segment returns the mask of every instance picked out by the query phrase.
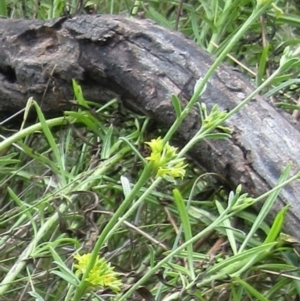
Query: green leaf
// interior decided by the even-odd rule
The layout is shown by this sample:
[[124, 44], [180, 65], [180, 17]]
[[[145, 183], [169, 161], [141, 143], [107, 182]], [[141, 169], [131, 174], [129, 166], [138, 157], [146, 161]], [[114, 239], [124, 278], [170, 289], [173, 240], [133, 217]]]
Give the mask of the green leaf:
[[35, 298], [35, 301], [45, 301], [45, 299], [36, 292], [33, 291], [29, 291], [28, 294]]
[[131, 190], [132, 190], [130, 186], [130, 182], [128, 178], [124, 176], [121, 176], [121, 182], [123, 190], [124, 195], [126, 198], [129, 194], [130, 196]]
[[219, 140], [222, 139], [230, 139], [231, 137], [231, 135], [226, 133], [214, 133], [210, 134], [206, 134], [204, 138], [202, 136], [201, 139]]
[[43, 132], [50, 146], [55, 158], [55, 161], [59, 168], [60, 172], [60, 180], [63, 180], [64, 183], [66, 183], [66, 179], [67, 173], [65, 172], [64, 157], [65, 156], [62, 156], [57, 144], [57, 143], [52, 133], [43, 113], [40, 107], [36, 101], [33, 101], [33, 104], [36, 110], [40, 124], [41, 122]]
[[57, 263], [64, 264], [64, 263], [61, 258], [55, 250], [55, 249], [50, 246], [48, 247], [53, 257], [53, 258]]
[[266, 298], [259, 292], [253, 287], [246, 282], [240, 279], [241, 278], [236, 278], [235, 281], [236, 282], [243, 286], [255, 299], [255, 300], [262, 301], [271, 301]]
[[171, 98], [172, 104], [174, 108], [176, 115], [177, 119], [181, 114], [182, 110], [181, 106], [181, 102], [179, 98], [175, 95], [173, 93]]
[[[224, 225], [228, 240], [230, 244], [232, 251], [234, 255], [237, 254], [237, 246], [234, 234], [231, 223], [229, 219], [225, 219], [223, 222], [223, 226]], [[221, 215], [225, 210], [220, 202], [216, 201], [216, 205], [219, 213]]]
[[[282, 189], [278, 189], [271, 193], [267, 199], [264, 203], [261, 209], [258, 214], [256, 219], [251, 228], [251, 229], [248, 234], [244, 241], [239, 250], [239, 252], [242, 252], [247, 245], [248, 240], [252, 237], [260, 226], [260, 225], [264, 220], [267, 215], [270, 211], [274, 204], [281, 190]], [[285, 169], [276, 184], [276, 186], [282, 183], [287, 179], [291, 169], [291, 165], [289, 164]]]
[[105, 136], [104, 137], [101, 153], [101, 159], [106, 159], [110, 157], [111, 153], [112, 137], [113, 131], [113, 127], [111, 124], [109, 128], [107, 131]]
[[[76, 282], [76, 279], [69, 274], [64, 272], [54, 270], [54, 271], [49, 272], [52, 274], [58, 275], [57, 276], [64, 280], [68, 283], [73, 285], [74, 286], [78, 286], [79, 282], [78, 279]], [[56, 263], [57, 265], [57, 262], [53, 262]]]
[[201, 42], [201, 37], [202, 29], [203, 28], [199, 27], [199, 17], [197, 13], [195, 12], [191, 12], [190, 15], [192, 28], [193, 34], [195, 38], [194, 37], [195, 42], [199, 45]]
[[25, 123], [27, 119], [30, 112], [31, 106], [33, 105], [34, 101], [32, 97], [30, 97], [26, 103], [25, 109], [24, 110], [23, 119], [20, 129], [23, 129], [25, 125]]
[[150, 6], [148, 9], [148, 14], [150, 14], [150, 16], [149, 17], [154, 20], [161, 25], [167, 28], [172, 29], [172, 23], [168, 20], [165, 17], [165, 16], [160, 13], [152, 7]]
[[143, 156], [141, 154], [135, 146], [134, 148], [134, 146], [130, 140], [125, 137], [120, 137], [119, 140], [123, 141], [131, 148], [133, 152], [141, 161], [145, 166], [147, 163], [147, 162]]
[[199, 90], [199, 93], [198, 91], [200, 88], [202, 84], [203, 79], [201, 78], [199, 78], [196, 83], [194, 87], [194, 94], [197, 93], [197, 91], [200, 95], [200, 96], [204, 93], [207, 87], [207, 86], [206, 82], [205, 84], [201, 90], [200, 92]]
[[[178, 189], [174, 189], [173, 192], [174, 199], [180, 218], [186, 242], [192, 238], [192, 234], [190, 222], [188, 212], [186, 206], [182, 197], [181, 194]], [[193, 247], [190, 243], [187, 247], [187, 256], [190, 272], [193, 280], [195, 277], [194, 273], [193, 254]]]
[[74, 94], [77, 101], [79, 105], [80, 105], [86, 108], [89, 108], [89, 106], [85, 99], [84, 98], [82, 90], [80, 85], [78, 85], [76, 81], [74, 79], [72, 80], [73, 90]]
[[50, 246], [49, 245], [49, 249], [54, 259], [54, 263], [59, 267], [60, 271], [55, 271], [57, 270], [51, 271], [52, 274], [56, 274], [57, 275], [68, 282], [69, 283], [73, 285], [78, 285], [79, 281], [73, 272], [69, 269], [55, 250]]
[[280, 210], [276, 216], [275, 220], [274, 221], [266, 239], [265, 238], [265, 243], [269, 243], [275, 241], [278, 237], [281, 231], [285, 218], [285, 216], [289, 208], [289, 206], [286, 206]]
[[101, 138], [101, 140], [104, 140], [105, 134], [103, 126], [99, 120], [89, 112], [87, 111], [83, 112], [81, 111], [77, 112], [71, 111], [67, 111], [69, 112], [65, 112], [65, 115], [75, 118], [77, 123], [81, 123], [85, 125], [88, 129], [92, 130], [95, 134]]
[[256, 86], [260, 86], [262, 84], [264, 75], [265, 73], [266, 67], [268, 60], [270, 45], [268, 42], [265, 48], [264, 46], [262, 53], [261, 54], [259, 66], [258, 71], [256, 78]]
[[7, 165], [16, 164], [17, 164], [21, 161], [18, 159], [14, 159], [14, 156], [15, 158], [17, 153], [9, 153], [11, 154], [3, 155], [0, 157], [0, 162], [1, 172], [3, 168], [3, 167]]
[[211, 275], [224, 271], [219, 275], [235, 273], [240, 274], [246, 268], [248, 268], [247, 265], [250, 261], [251, 265], [260, 260], [269, 253], [269, 252], [277, 243], [270, 243], [268, 244], [264, 244], [250, 249], [242, 252], [230, 257], [225, 260], [221, 261], [213, 266], [207, 270], [206, 275]]
[[7, 17], [8, 15], [7, 9], [7, 5], [5, 0], [1, 0], [0, 3], [0, 16], [3, 16]]
[[275, 3], [272, 3], [272, 7], [275, 13], [277, 19], [281, 18], [284, 14], [283, 10], [278, 7]]

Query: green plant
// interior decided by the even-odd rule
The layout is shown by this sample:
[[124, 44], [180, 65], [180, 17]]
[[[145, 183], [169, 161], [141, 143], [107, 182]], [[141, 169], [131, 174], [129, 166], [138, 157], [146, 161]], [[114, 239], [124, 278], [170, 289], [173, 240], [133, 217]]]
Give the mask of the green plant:
[[[275, 59], [273, 71], [265, 78], [272, 47], [265, 47], [259, 61], [259, 69], [256, 82], [260, 86], [231, 112], [220, 111], [217, 104], [211, 108], [197, 102], [212, 74], [229, 53], [240, 55], [244, 50], [239, 48], [239, 41], [245, 44], [249, 66], [260, 51], [249, 51], [251, 46], [245, 37], [249, 29], [258, 33], [260, 24], [257, 20], [263, 16], [275, 16], [279, 11], [272, 1], [246, 1], [203, 1], [184, 3], [178, 28], [217, 56], [207, 75], [196, 84], [193, 96], [186, 107], [182, 107], [179, 97], [173, 95], [171, 99], [177, 119], [169, 129], [157, 129], [153, 134], [148, 129], [150, 119], [129, 112], [123, 113], [116, 98], [104, 105], [88, 102], [83, 96], [80, 86], [73, 82], [74, 94], [80, 109], [53, 119], [47, 119], [36, 102], [30, 98], [24, 114], [25, 121], [29, 108], [34, 107], [38, 117], [37, 124], [22, 127], [12, 135], [5, 131], [0, 150], [8, 152], [0, 158], [0, 185], [2, 192], [0, 222], [3, 232], [0, 238], [0, 297], [24, 300], [100, 300], [129, 300], [134, 293], [151, 296], [158, 300], [216, 300], [222, 297], [226, 300], [292, 300], [296, 294], [300, 295], [298, 261], [292, 247], [280, 233], [287, 208], [282, 208], [271, 225], [266, 225], [264, 220], [283, 186], [299, 178], [299, 173], [289, 178], [291, 166], [287, 166], [275, 187], [264, 195], [254, 198], [243, 193], [241, 185], [231, 192], [221, 187], [213, 187], [208, 179], [186, 156], [194, 144], [204, 139], [230, 139], [231, 130], [223, 123], [271, 84], [276, 86], [267, 95], [272, 96], [289, 83], [297, 83], [296, 79], [283, 83], [289, 72], [299, 69], [297, 47], [289, 48]], [[166, 26], [173, 27], [175, 23], [176, 8], [181, 3], [166, 1], [134, 1], [134, 6], [128, 1], [88, 1], [85, 6], [102, 4], [97, 8], [103, 12], [118, 13], [126, 10], [127, 14], [142, 12]], [[32, 1], [26, 1], [22, 9], [16, 1], [6, 1], [6, 7], [0, 7], [2, 15], [27, 17], [30, 12], [29, 8], [35, 7], [37, 16], [47, 18], [60, 15], [66, 7], [65, 1], [42, 1], [38, 6]], [[200, 113], [202, 126], [189, 143], [179, 150], [172, 146], [176, 131], [184, 119], [196, 105]], [[274, 22], [299, 23], [299, 19], [283, 14]], [[227, 249], [215, 252], [210, 248], [220, 239], [227, 244]], [[265, 201], [258, 215], [249, 209], [253, 204]], [[80, 8], [80, 1], [70, 1], [71, 13]], [[282, 1], [276, 1], [277, 6], [281, 7]], [[288, 41], [284, 46], [291, 46]]]

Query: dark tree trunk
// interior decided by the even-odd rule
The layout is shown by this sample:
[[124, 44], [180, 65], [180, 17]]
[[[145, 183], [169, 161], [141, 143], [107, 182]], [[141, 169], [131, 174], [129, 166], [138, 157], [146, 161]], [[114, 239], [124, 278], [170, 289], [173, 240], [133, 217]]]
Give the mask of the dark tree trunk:
[[[99, 15], [97, 16], [82, 16], [71, 19], [62, 18], [50, 21], [0, 20], [0, 36], [1, 40], [0, 61], [0, 106], [2, 113], [12, 113], [24, 107], [27, 100], [31, 96], [42, 105], [44, 112], [54, 115], [64, 108], [66, 99], [72, 99], [71, 79], [77, 79], [81, 85], [87, 99], [102, 102], [117, 96], [130, 108], [153, 117], [161, 126], [168, 127], [174, 119], [174, 113], [170, 101], [172, 93], [178, 94], [184, 105], [191, 96], [196, 80], [204, 75], [212, 63], [213, 58], [177, 32], [171, 32], [145, 20], [127, 19], [121, 16]], [[228, 121], [226, 125], [234, 130], [233, 138], [229, 140], [200, 142], [192, 151], [192, 155], [206, 170], [221, 174], [234, 185], [242, 184], [245, 191], [254, 196], [258, 196], [274, 186], [283, 169], [291, 161], [293, 165], [293, 174], [300, 170], [299, 154], [300, 134], [292, 123], [261, 97], [257, 97], [250, 104]], [[221, 66], [211, 79], [201, 100], [210, 108], [216, 103], [222, 109], [232, 110], [253, 89], [245, 78], [227, 66]], [[286, 204], [291, 204], [284, 230], [300, 240], [299, 222], [300, 218], [300, 186], [296, 183], [284, 189], [272, 211], [269, 221]], [[195, 133], [200, 125], [198, 114], [195, 109], [188, 117], [178, 131], [184, 141], [188, 141]]]

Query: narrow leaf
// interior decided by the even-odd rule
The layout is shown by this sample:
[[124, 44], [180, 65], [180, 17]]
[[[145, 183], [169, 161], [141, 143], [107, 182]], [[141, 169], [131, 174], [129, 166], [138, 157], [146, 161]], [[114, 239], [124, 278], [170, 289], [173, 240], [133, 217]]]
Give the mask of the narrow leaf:
[[[188, 212], [183, 199], [178, 189], [174, 189], [173, 192], [174, 199], [180, 218], [184, 233], [185, 239], [186, 242], [192, 238], [192, 234], [190, 222]], [[194, 273], [193, 256], [193, 247], [190, 243], [187, 247], [187, 256], [190, 272], [192, 276], [193, 280], [195, 277]]]
[[172, 104], [174, 108], [177, 118], [180, 116], [182, 111], [180, 99], [175, 95], [173, 94], [171, 98]]
[[284, 222], [285, 216], [289, 208], [289, 206], [286, 206], [280, 210], [276, 216], [275, 220], [274, 221], [266, 239], [265, 238], [265, 243], [270, 243], [276, 241], [280, 233]]

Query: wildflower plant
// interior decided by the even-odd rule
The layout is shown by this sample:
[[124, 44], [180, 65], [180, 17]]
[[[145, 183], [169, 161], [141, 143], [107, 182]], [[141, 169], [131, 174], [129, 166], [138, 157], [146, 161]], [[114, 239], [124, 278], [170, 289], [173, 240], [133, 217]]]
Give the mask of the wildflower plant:
[[[244, 106], [277, 76], [298, 65], [299, 48], [286, 48], [278, 69], [265, 80], [262, 85], [247, 97], [241, 104], [227, 113], [216, 105], [211, 108], [199, 103], [199, 99], [204, 92], [210, 77], [231, 49], [261, 15], [273, 7], [277, 17], [280, 13], [270, 0], [257, 0], [251, 15], [223, 45], [212, 66], [205, 76], [199, 80], [195, 86], [193, 96], [185, 108], [176, 94], [171, 97], [176, 118], [165, 136], [146, 142], [151, 151], [145, 159], [135, 146], [142, 142], [147, 121], [137, 118], [129, 122], [130, 126], [124, 126], [122, 132], [116, 131], [108, 117], [117, 109], [117, 99], [93, 111], [83, 97], [81, 89], [74, 84], [73, 89], [77, 102], [84, 110], [68, 112], [62, 117], [46, 120], [36, 102], [29, 103], [36, 108], [40, 122], [19, 131], [14, 135], [0, 143], [0, 151], [6, 150], [13, 142], [25, 152], [20, 158], [20, 162], [27, 162], [31, 158], [51, 171], [56, 180], [51, 182], [47, 177], [33, 183], [37, 195], [32, 202], [26, 196], [32, 193], [24, 191], [18, 196], [9, 188], [10, 197], [16, 204], [13, 209], [18, 209], [16, 224], [10, 225], [10, 211], [2, 215], [1, 225], [7, 224], [8, 233], [1, 235], [2, 273], [6, 276], [1, 280], [0, 297], [9, 294], [25, 279], [23, 271], [27, 271], [28, 279], [22, 294], [27, 292], [37, 300], [60, 300], [65, 301], [102, 300], [102, 296], [96, 296], [95, 291], [110, 289], [115, 295], [110, 300], [126, 301], [130, 299], [131, 295], [139, 290], [150, 295], [155, 294], [154, 300], [189, 300], [189, 291], [199, 300], [217, 299], [209, 296], [213, 283], [217, 284], [213, 289], [217, 294], [219, 283], [226, 292], [232, 290], [234, 300], [247, 295], [258, 300], [274, 300], [276, 291], [282, 295], [281, 287], [286, 286], [287, 278], [281, 278], [280, 271], [292, 270], [295, 264], [284, 249], [287, 265], [276, 262], [275, 271], [280, 282], [266, 294], [261, 294], [249, 285], [248, 279], [257, 279], [255, 271], [273, 270], [272, 262], [262, 261], [272, 255], [277, 259], [278, 238], [283, 222], [286, 208], [279, 212], [272, 229], [264, 231], [269, 234], [264, 242], [254, 237], [258, 229], [266, 229], [260, 226], [282, 187], [300, 177], [299, 173], [290, 179], [288, 167], [274, 189], [257, 198], [248, 197], [239, 186], [225, 201], [219, 199], [209, 202], [209, 209], [216, 205], [214, 211], [196, 207], [192, 191], [181, 189], [189, 180], [175, 188], [168, 184], [166, 191], [156, 189], [161, 182], [167, 181], [177, 184], [185, 177], [188, 165], [183, 158], [193, 146], [204, 139], [225, 139], [230, 137], [231, 130], [223, 123]], [[83, 241], [75, 236], [70, 239], [65, 232], [61, 238], [55, 234], [70, 225], [70, 220], [81, 215], [89, 222], [89, 207], [77, 208], [75, 195], [95, 195], [95, 208], [100, 198], [105, 207], [100, 218], [95, 223], [96, 229], [101, 224], [101, 231], [92, 242], [92, 253], [74, 255], [73, 270], [69, 266], [69, 261], [65, 256], [66, 250], [73, 252], [81, 247]], [[142, 265], [132, 254], [137, 250], [142, 253], [135, 243], [144, 242], [138, 238], [144, 230], [151, 231], [149, 225], [142, 220], [144, 204], [148, 202], [159, 204], [155, 197], [170, 200], [165, 208], [175, 214], [174, 226], [178, 220], [181, 226], [175, 231], [160, 221], [165, 220], [164, 214], [155, 217], [149, 205], [147, 212], [158, 239], [146, 234], [149, 250], [145, 257], [141, 253]], [[211, 266], [202, 267], [208, 257], [194, 248], [195, 243], [216, 230], [227, 237], [230, 251], [225, 258], [215, 258]], [[180, 151], [169, 143], [188, 114], [198, 106], [202, 127]], [[207, 19], [214, 26], [208, 46], [209, 53], [215, 48], [214, 44], [223, 40], [223, 33], [233, 12], [232, 8], [238, 1], [224, 1], [223, 11], [217, 10], [219, 16]], [[245, 215], [243, 210], [262, 199], [266, 200], [247, 235], [232, 226], [230, 218], [238, 213], [250, 224], [252, 215]], [[19, 255], [9, 254], [11, 239], [14, 235], [13, 229], [18, 230], [21, 218], [28, 226], [28, 233], [34, 237]], [[140, 264], [140, 269], [136, 275], [129, 273], [120, 280], [120, 276], [106, 259], [98, 255], [105, 245], [109, 248], [118, 263], [129, 261], [133, 271]], [[38, 283], [37, 273], [31, 270], [30, 262], [37, 263], [37, 271], [45, 268], [45, 258], [49, 259], [49, 254], [53, 257], [56, 269], [50, 272], [51, 280], [61, 279], [60, 285], [49, 285], [46, 292], [44, 282]], [[42, 131], [47, 139], [39, 150], [29, 148], [23, 138]], [[28, 169], [11, 171], [17, 184], [26, 179], [30, 182], [38, 178], [30, 164]], [[78, 139], [71, 129], [77, 124], [89, 129], [80, 150], [75, 143]], [[56, 133], [50, 128], [70, 124], [66, 139], [57, 138]], [[130, 240], [132, 247], [128, 253], [126, 231], [129, 224], [137, 236]], [[143, 166], [136, 173], [137, 177], [126, 178], [126, 172], [136, 166]], [[100, 155], [96, 163], [86, 154], [95, 154], [95, 145], [101, 145], [97, 151]], [[167, 245], [163, 254], [155, 246], [164, 246], [161, 241], [174, 241], [174, 245]], [[134, 14], [138, 12], [138, 7], [143, 7], [142, 1], [135, 1]], [[49, 238], [50, 251], [39, 242]], [[13, 261], [18, 258], [10, 270], [6, 268], [7, 261]], [[165, 280], [161, 283], [149, 284], [157, 279], [154, 274]], [[201, 258], [201, 270], [197, 269], [194, 261]], [[133, 152], [141, 159], [142, 164], [136, 164]], [[199, 14], [194, 15], [194, 26], [198, 21]], [[47, 183], [49, 194], [42, 190]], [[164, 224], [161, 232], [157, 227], [159, 223]], [[297, 278], [294, 286], [300, 292]], [[201, 33], [203, 37], [206, 30], [202, 26]], [[3, 158], [5, 168], [8, 163], [7, 159]], [[122, 196], [122, 202], [113, 203]], [[185, 266], [176, 263], [186, 261]], [[135, 228], [129, 223], [133, 219]], [[53, 287], [59, 287], [54, 294]], [[164, 282], [171, 284], [172, 290]], [[122, 282], [124, 294], [121, 295]], [[202, 221], [194, 224], [190, 221]], [[45, 145], [50, 145], [50, 151]], [[29, 292], [29, 282], [32, 286]]]
[[150, 146], [151, 150], [151, 154], [145, 159], [152, 162], [153, 162], [153, 168], [156, 174], [156, 177], [161, 177], [166, 179], [173, 182], [175, 178], [183, 178], [185, 174], [185, 168], [189, 165], [184, 163], [185, 159], [183, 158], [179, 158], [177, 152], [178, 148], [171, 146], [168, 141], [164, 146], [162, 138], [158, 137], [157, 139], [153, 139], [149, 142], [145, 143]]
[[[122, 283], [118, 278], [119, 274], [115, 272], [113, 267], [104, 259], [106, 258], [100, 258], [98, 254], [95, 263], [93, 267], [89, 272], [88, 277], [85, 278], [85, 280], [88, 284], [88, 289], [107, 288], [111, 289], [114, 293], [118, 293], [121, 289]], [[91, 253], [81, 255], [77, 253], [73, 258], [78, 262], [74, 264], [75, 274], [77, 276], [82, 276], [86, 272], [88, 264], [91, 259]]]

